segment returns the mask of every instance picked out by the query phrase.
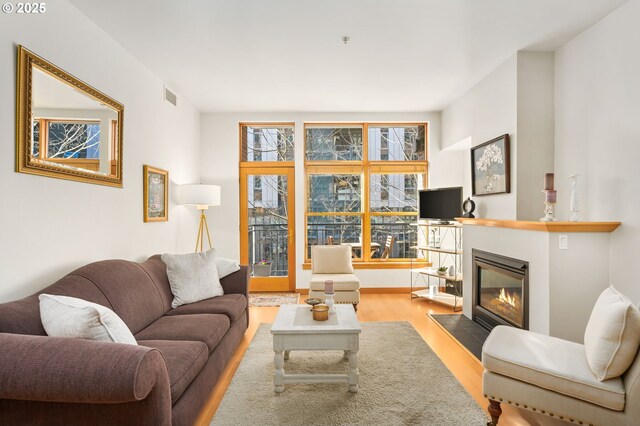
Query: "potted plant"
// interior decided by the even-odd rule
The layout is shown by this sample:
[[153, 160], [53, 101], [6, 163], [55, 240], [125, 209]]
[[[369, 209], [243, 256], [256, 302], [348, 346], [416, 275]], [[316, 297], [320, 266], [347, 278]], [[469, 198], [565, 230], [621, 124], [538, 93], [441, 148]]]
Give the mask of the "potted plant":
[[263, 259], [259, 262], [257, 262], [253, 264], [253, 276], [262, 277], [268, 277], [272, 274], [271, 273], [272, 262], [265, 260], [267, 259]]
[[442, 266], [437, 269], [437, 274], [443, 276], [447, 274], [448, 270], [449, 269], [445, 266]]

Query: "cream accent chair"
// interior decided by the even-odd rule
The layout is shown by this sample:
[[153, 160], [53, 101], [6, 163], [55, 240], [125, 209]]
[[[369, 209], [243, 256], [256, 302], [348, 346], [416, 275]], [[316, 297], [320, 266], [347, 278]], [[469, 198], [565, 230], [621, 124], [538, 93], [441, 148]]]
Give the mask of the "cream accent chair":
[[312, 247], [311, 259], [312, 261], [312, 273], [310, 284], [309, 297], [316, 298], [324, 301], [324, 288], [326, 279], [334, 281], [334, 303], [345, 303], [353, 304], [355, 311], [360, 300], [360, 281], [354, 274], [352, 262], [352, 248], [348, 245], [328, 245], [324, 246], [318, 245]]
[[490, 404], [488, 410], [492, 418], [492, 424], [497, 425], [501, 410], [500, 406], [502, 402], [539, 413], [574, 424], [595, 426], [640, 425], [640, 358], [637, 354], [631, 366], [622, 376], [599, 382], [588, 365], [584, 345], [511, 327], [499, 326], [492, 330], [483, 347], [482, 362], [485, 369], [483, 376], [483, 392]]

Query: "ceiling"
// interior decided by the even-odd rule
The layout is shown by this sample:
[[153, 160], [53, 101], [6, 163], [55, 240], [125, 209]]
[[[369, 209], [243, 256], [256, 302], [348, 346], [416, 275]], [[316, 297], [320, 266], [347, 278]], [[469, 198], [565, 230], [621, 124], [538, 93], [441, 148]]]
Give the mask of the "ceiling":
[[[622, 4], [625, 0], [270, 0], [70, 0], [74, 5], [165, 81], [166, 85], [204, 112], [235, 111], [429, 111], [443, 109], [518, 50], [554, 50]], [[346, 45], [340, 40], [344, 34], [351, 38]]]

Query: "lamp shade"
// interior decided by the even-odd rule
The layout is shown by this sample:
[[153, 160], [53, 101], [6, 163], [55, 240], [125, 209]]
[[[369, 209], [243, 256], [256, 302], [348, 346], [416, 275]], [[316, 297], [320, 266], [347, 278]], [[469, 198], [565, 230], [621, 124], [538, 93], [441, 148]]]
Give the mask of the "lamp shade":
[[216, 185], [198, 184], [186, 184], [178, 186], [178, 203], [184, 205], [209, 206], [219, 206], [221, 197], [221, 187]]

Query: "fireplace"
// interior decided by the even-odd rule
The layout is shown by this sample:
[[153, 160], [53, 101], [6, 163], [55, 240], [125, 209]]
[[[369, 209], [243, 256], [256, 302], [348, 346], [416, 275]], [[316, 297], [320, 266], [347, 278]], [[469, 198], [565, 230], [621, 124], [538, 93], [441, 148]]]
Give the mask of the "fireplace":
[[528, 275], [529, 267], [528, 262], [499, 255], [479, 250], [473, 248], [472, 252], [473, 306], [473, 320], [490, 330], [497, 325], [508, 325], [528, 330]]

